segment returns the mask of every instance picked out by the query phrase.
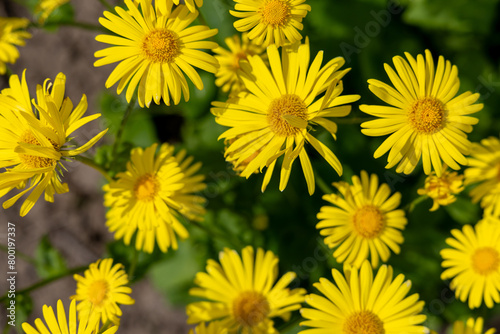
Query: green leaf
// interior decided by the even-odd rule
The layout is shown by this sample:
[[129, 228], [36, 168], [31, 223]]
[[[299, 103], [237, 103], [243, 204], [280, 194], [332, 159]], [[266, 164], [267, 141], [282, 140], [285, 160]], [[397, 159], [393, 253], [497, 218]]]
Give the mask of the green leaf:
[[458, 197], [455, 202], [445, 207], [449, 215], [457, 222], [461, 224], [476, 224], [480, 217], [480, 210], [479, 206], [471, 202], [470, 198], [464, 198]]
[[65, 272], [67, 268], [66, 262], [63, 257], [57, 249], [53, 247], [47, 236], [44, 236], [40, 241], [35, 251], [35, 267], [39, 277], [44, 278], [52, 277], [60, 274]]

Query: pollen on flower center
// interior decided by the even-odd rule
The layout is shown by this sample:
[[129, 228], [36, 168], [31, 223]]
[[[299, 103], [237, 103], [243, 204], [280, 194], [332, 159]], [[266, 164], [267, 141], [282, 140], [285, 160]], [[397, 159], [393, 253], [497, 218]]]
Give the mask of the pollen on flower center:
[[[19, 158], [23, 164], [33, 169], [50, 167], [54, 166], [57, 162], [57, 160], [49, 158], [36, 156], [25, 154], [19, 154]], [[40, 146], [42, 146], [33, 134], [29, 131], [25, 131], [19, 138], [19, 142], [22, 143]], [[59, 151], [59, 145], [55, 143], [49, 139], [50, 144], [51, 143], [55, 150]]]
[[270, 25], [274, 28], [278, 26], [285, 25], [291, 15], [290, 5], [289, 5], [287, 0], [269, 0], [264, 4], [265, 5], [258, 10], [261, 15], [261, 19], [265, 24]]
[[292, 136], [298, 133], [302, 128], [296, 126], [303, 122], [304, 128], [307, 124], [308, 116], [307, 111], [307, 107], [300, 97], [294, 94], [287, 94], [275, 99], [271, 102], [268, 110], [267, 119], [271, 130], [279, 136]]
[[362, 311], [353, 314], [348, 317], [345, 321], [343, 327], [343, 334], [385, 334], [384, 324], [383, 323], [378, 316], [370, 311]]
[[173, 62], [180, 52], [180, 45], [178, 37], [176, 33], [167, 29], [158, 29], [150, 32], [145, 36], [142, 45], [142, 50], [146, 58], [155, 63], [168, 63]]
[[383, 213], [376, 207], [372, 205], [365, 205], [357, 210], [354, 215], [352, 219], [353, 225], [355, 230], [361, 237], [371, 239], [379, 236], [382, 232], [385, 226], [385, 222]]
[[408, 113], [408, 118], [411, 125], [419, 132], [425, 134], [432, 134], [440, 130], [445, 125], [445, 109], [443, 104], [438, 100], [434, 98], [426, 98], [420, 99], [414, 102]]
[[158, 193], [160, 186], [160, 184], [154, 175], [148, 173], [140, 177], [136, 182], [134, 188], [134, 192], [136, 199], [143, 201], [149, 201], [153, 200]]
[[90, 285], [88, 289], [88, 293], [89, 299], [92, 304], [96, 306], [100, 306], [107, 297], [108, 289], [108, 283], [104, 280], [98, 280], [96, 281], [95, 281]]
[[471, 257], [473, 270], [482, 275], [487, 275], [494, 271], [498, 270], [500, 263], [500, 255], [498, 251], [491, 247], [483, 247], [476, 250]]
[[254, 291], [245, 291], [241, 293], [234, 299], [233, 304], [233, 314], [235, 319], [243, 326], [253, 327], [257, 325], [265, 319], [269, 313], [270, 309], [269, 304], [267, 300], [261, 293]]

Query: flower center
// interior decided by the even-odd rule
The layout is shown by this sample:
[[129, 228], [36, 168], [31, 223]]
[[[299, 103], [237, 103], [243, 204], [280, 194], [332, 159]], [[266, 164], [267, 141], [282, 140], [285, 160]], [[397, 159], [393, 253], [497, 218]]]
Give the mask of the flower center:
[[352, 314], [345, 321], [343, 327], [343, 334], [385, 334], [384, 324], [379, 317], [370, 311], [363, 311]]
[[100, 306], [107, 297], [108, 287], [108, 283], [104, 280], [97, 280], [92, 283], [89, 287], [88, 291], [89, 299], [92, 304], [96, 306]]
[[372, 239], [379, 236], [382, 232], [385, 226], [384, 216], [380, 210], [376, 207], [372, 205], [365, 205], [356, 211], [352, 219], [354, 228], [357, 233], [363, 238]]
[[492, 272], [497, 271], [499, 267], [500, 263], [500, 257], [498, 251], [491, 247], [485, 247], [481, 248], [478, 248], [471, 257], [472, 261], [472, 267], [478, 274], [486, 276]]
[[437, 99], [426, 97], [418, 100], [412, 105], [408, 114], [408, 118], [411, 125], [419, 132], [425, 134], [432, 134], [440, 130], [444, 126], [445, 120], [445, 112], [444, 105]]
[[[19, 154], [19, 158], [23, 164], [33, 169], [50, 167], [54, 166], [57, 162], [57, 160], [49, 158], [36, 156], [25, 154]], [[33, 134], [29, 131], [25, 131], [21, 136], [19, 140], [20, 143], [24, 143], [33, 145], [42, 146]], [[50, 143], [51, 143], [55, 150], [59, 151], [59, 145], [55, 143], [49, 139]]]
[[142, 43], [142, 50], [146, 58], [155, 63], [169, 63], [173, 62], [180, 52], [180, 46], [177, 34], [171, 30], [165, 29], [158, 29], [150, 32], [146, 35]]
[[233, 304], [233, 310], [234, 318], [243, 326], [253, 327], [257, 325], [265, 319], [270, 311], [269, 304], [267, 300], [263, 295], [258, 292], [254, 291], [245, 291], [241, 293], [234, 299]]
[[298, 133], [301, 128], [307, 127], [308, 114], [307, 113], [307, 107], [300, 97], [294, 94], [286, 94], [272, 101], [268, 110], [267, 119], [271, 130], [279, 136], [292, 136]]
[[134, 193], [137, 200], [145, 201], [149, 201], [153, 200], [158, 193], [160, 186], [160, 184], [154, 175], [148, 173], [138, 178], [134, 187]]
[[291, 15], [290, 5], [289, 5], [287, 0], [269, 0], [264, 4], [265, 5], [258, 10], [261, 15], [261, 19], [265, 24], [270, 25], [274, 28], [286, 24], [288, 20]]

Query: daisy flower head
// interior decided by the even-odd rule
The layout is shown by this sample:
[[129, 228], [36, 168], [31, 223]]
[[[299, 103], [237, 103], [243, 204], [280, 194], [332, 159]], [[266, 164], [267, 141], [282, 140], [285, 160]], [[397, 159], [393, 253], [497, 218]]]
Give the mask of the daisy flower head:
[[481, 207], [484, 209], [484, 215], [492, 215], [500, 218], [500, 140], [495, 137], [484, 138], [480, 143], [472, 143], [472, 153], [468, 160], [469, 167], [464, 170], [465, 184], [478, 184], [475, 188], [470, 191], [470, 194], [474, 203], [480, 202]]
[[463, 180], [464, 176], [457, 173], [448, 171], [446, 165], [443, 166], [441, 176], [437, 176], [435, 172], [432, 172], [425, 180], [424, 188], [418, 189], [417, 193], [422, 196], [427, 196], [433, 200], [433, 205], [429, 211], [436, 211], [441, 206], [446, 206], [456, 201], [455, 195], [459, 194], [464, 188]]
[[86, 95], [83, 95], [78, 105], [74, 108], [70, 99], [65, 96], [66, 76], [60, 72], [56, 77], [53, 84], [47, 79], [43, 85], [37, 85], [36, 92], [36, 98], [32, 102], [37, 111], [33, 109], [24, 70], [21, 80], [17, 75], [12, 75], [9, 80], [10, 87], [2, 90], [0, 94], [0, 138], [0, 168], [4, 168], [0, 182], [0, 197], [5, 195], [15, 188], [25, 189], [2, 204], [3, 208], [7, 209], [17, 202], [20, 197], [30, 192], [20, 209], [20, 216], [26, 216], [43, 192], [46, 201], [53, 202], [55, 193], [61, 194], [69, 191], [67, 184], [61, 182], [62, 173], [64, 169], [63, 161], [70, 161], [74, 157], [88, 150], [106, 133], [107, 129], [99, 133], [80, 147], [75, 147], [74, 143], [67, 143], [73, 139], [72, 134], [83, 125], [98, 118], [100, 114], [83, 117], [87, 107]]
[[0, 17], [0, 75], [6, 74], [7, 68], [6, 63], [14, 64], [20, 56], [20, 54], [16, 46], [23, 46], [26, 44], [25, 39], [31, 38], [31, 34], [25, 30], [29, 24], [29, 20], [25, 18], [20, 18]]
[[343, 262], [358, 267], [370, 256], [373, 269], [379, 265], [379, 257], [384, 263], [388, 260], [392, 251], [398, 255], [400, 251], [400, 245], [404, 240], [401, 231], [405, 228], [407, 221], [404, 211], [396, 208], [400, 205], [401, 193], [396, 193], [392, 195], [388, 184], [380, 184], [376, 173], [369, 176], [367, 172], [361, 171], [361, 177], [353, 176], [351, 185], [344, 181], [333, 183], [340, 193], [323, 195], [323, 199], [334, 205], [323, 206], [316, 217], [321, 220], [315, 227], [320, 230], [320, 234], [325, 237], [324, 242], [331, 248], [336, 248], [333, 254], [339, 264]]
[[[62, 301], [58, 299], [57, 306], [57, 319], [52, 306], [43, 305], [43, 314], [46, 325], [39, 317], [35, 321], [35, 327], [26, 322], [22, 324], [23, 331], [27, 334], [57, 334], [61, 333], [72, 334], [94, 334], [96, 328], [99, 324], [99, 318], [97, 314], [87, 315], [82, 317], [77, 321], [77, 309], [75, 300], [72, 301], [70, 305], [68, 316], [66, 314]], [[119, 326], [112, 326], [101, 334], [114, 334], [117, 330]]]
[[216, 58], [221, 66], [215, 74], [216, 78], [215, 84], [221, 88], [223, 92], [231, 91], [230, 95], [234, 95], [246, 89], [242, 81], [238, 76], [237, 72], [241, 67], [240, 62], [247, 59], [248, 56], [258, 55], [265, 58], [265, 47], [254, 43], [253, 41], [249, 40], [247, 32], [240, 35], [237, 34], [225, 39], [225, 42], [229, 50], [222, 47], [219, 47], [213, 51], [216, 53], [215, 59]]
[[[309, 157], [305, 149], [305, 144], [311, 144], [340, 176], [342, 172], [342, 165], [332, 151], [324, 144], [314, 137], [314, 128], [318, 124], [336, 138], [337, 125], [328, 118], [347, 116], [350, 112], [351, 106], [346, 104], [359, 100], [359, 95], [340, 95], [343, 89], [342, 78], [350, 69], [339, 70], [344, 63], [343, 57], [334, 58], [322, 67], [323, 51], [319, 52], [309, 67], [310, 51], [307, 39], [305, 43], [282, 48], [281, 56], [276, 46], [272, 45], [267, 48], [267, 52], [270, 68], [268, 68], [260, 56], [248, 56], [248, 66], [244, 66], [240, 76], [248, 92], [242, 92], [225, 103], [215, 101], [211, 110], [216, 117], [216, 122], [229, 128], [218, 139], [234, 140], [225, 151], [226, 160], [238, 166], [243, 162], [248, 163], [240, 175], [247, 178], [255, 172], [267, 168], [262, 185], [262, 192], [266, 189], [278, 159], [283, 156], [279, 188], [282, 192], [287, 185], [293, 163], [298, 156], [307, 183], [309, 194], [313, 194], [315, 189], [314, 175]], [[257, 152], [259, 153], [249, 162], [245, 161]]]
[[100, 320], [104, 324], [108, 321], [118, 326], [119, 322], [119, 317], [123, 314], [118, 304], [131, 305], [136, 302], [129, 295], [133, 290], [127, 285], [129, 284], [128, 277], [121, 264], [117, 264], [113, 265], [113, 259], [109, 259], [100, 259], [96, 262], [91, 264], [82, 277], [75, 273], [74, 278], [77, 283], [76, 294], [71, 297], [72, 300], [79, 302], [77, 308], [80, 318], [95, 314], [98, 314], [98, 326]]
[[286, 320], [291, 316], [291, 312], [299, 309], [304, 299], [305, 290], [301, 288], [291, 289], [287, 287], [296, 276], [294, 272], [288, 272], [278, 280], [278, 258], [270, 251], [265, 251], [259, 247], [255, 253], [251, 246], [247, 246], [242, 251], [241, 257], [237, 252], [226, 248], [219, 255], [219, 263], [213, 260], [208, 260], [206, 271], [197, 274], [195, 280], [197, 287], [190, 290], [191, 295], [201, 297], [208, 301], [190, 303], [187, 307], [188, 323], [192, 324], [209, 321], [220, 320], [221, 326], [227, 328], [230, 333], [258, 334], [271, 333], [277, 333], [271, 318], [280, 317]]
[[393, 279], [393, 270], [391, 266], [384, 265], [380, 267], [375, 277], [368, 261], [364, 261], [359, 270], [348, 265], [344, 265], [344, 275], [335, 269], [331, 270], [334, 282], [321, 277], [318, 283], [312, 284], [324, 295], [310, 294], [306, 296], [305, 301], [312, 308], [304, 308], [300, 310], [302, 317], [308, 319], [299, 324], [313, 328], [302, 330], [300, 334], [314, 333], [319, 334], [335, 333], [344, 334], [366, 333], [375, 334], [406, 334], [429, 333], [429, 329], [420, 325], [427, 317], [421, 313], [424, 306], [424, 301], [419, 301], [419, 294], [407, 295], [411, 286], [410, 280], [405, 281], [404, 275], [400, 274]]
[[478, 308], [484, 302], [488, 308], [492, 308], [494, 304], [500, 302], [500, 220], [490, 217], [479, 222], [473, 227], [469, 225], [465, 225], [462, 230], [455, 229], [451, 231], [453, 238], [446, 239], [446, 243], [452, 248], [443, 249], [440, 253], [443, 259], [442, 266], [445, 269], [441, 275], [441, 279], [446, 280], [451, 278], [450, 288], [455, 291], [456, 296], [460, 301], [465, 302], [468, 298], [468, 305], [470, 309]]
[[259, 45], [267, 46], [274, 44], [278, 47], [282, 46], [288, 43], [294, 43], [301, 40], [302, 36], [298, 30], [303, 30], [302, 20], [312, 8], [304, 0], [233, 0], [236, 2], [234, 10], [230, 10], [230, 14], [239, 19], [234, 22], [234, 27], [240, 32], [244, 32], [248, 31], [248, 37]]
[[176, 234], [182, 239], [186, 239], [190, 235], [181, 222], [184, 218], [197, 221], [203, 221], [205, 199], [195, 194], [205, 189], [204, 176], [196, 174], [201, 167], [201, 163], [192, 164], [194, 158], [186, 156], [186, 152], [182, 150], [175, 155], [173, 146], [166, 144], [162, 144], [156, 155], [157, 145], [155, 144], [144, 150], [140, 148], [132, 149], [131, 158], [127, 166], [127, 171], [117, 175], [117, 180], [104, 187], [105, 193], [105, 206], [109, 207], [107, 214], [107, 225], [111, 232], [115, 232], [115, 239], [122, 239], [127, 246], [135, 235], [135, 245], [136, 249], [151, 253], [156, 243], [162, 252], [167, 252], [168, 248], [178, 249]]
[[65, 4], [70, 2], [70, 0], [39, 0], [39, 1], [35, 8], [35, 15], [39, 15], [39, 16], [38, 20], [40, 24], [43, 24], [52, 13], [55, 10]]
[[470, 144], [466, 134], [472, 132], [472, 125], [477, 123], [479, 119], [469, 116], [483, 109], [483, 104], [475, 103], [479, 97], [478, 93], [473, 94], [468, 91], [456, 97], [460, 84], [457, 67], [440, 56], [436, 69], [430, 50], [425, 50], [425, 58], [420, 53], [416, 58], [405, 52], [407, 60], [399, 56], [392, 58], [396, 71], [386, 63], [385, 69], [394, 87], [375, 79], [368, 80], [370, 90], [379, 98], [391, 106], [361, 105], [359, 109], [368, 114], [378, 117], [378, 119], [361, 123], [362, 133], [368, 136], [381, 136], [390, 135], [373, 154], [377, 159], [389, 151], [387, 169], [397, 166], [395, 172], [410, 174], [422, 159], [424, 173], [428, 175], [434, 170], [437, 176], [441, 176], [443, 163], [455, 170], [460, 169], [460, 165], [468, 165], [465, 155], [469, 154]]
[[[453, 325], [453, 330], [452, 334], [483, 334], [483, 326], [485, 321], [480, 317], [476, 319], [470, 317], [466, 322], [462, 321], [455, 321]], [[492, 334], [496, 333], [496, 329], [492, 328], [487, 330], [484, 334]]]
[[[203, 83], [194, 66], [214, 74], [218, 67], [217, 60], [211, 55], [198, 49], [214, 49], [218, 47], [217, 43], [204, 40], [217, 34], [217, 29], [211, 29], [207, 26], [199, 25], [187, 27], [199, 16], [197, 10], [193, 13], [185, 6], [179, 6], [167, 15], [163, 15], [160, 10], [152, 5], [151, 1], [140, 0], [138, 7], [130, 0], [124, 0], [128, 10], [119, 7], [115, 7], [117, 15], [107, 11], [104, 12], [104, 18], [100, 18], [99, 22], [116, 35], [97, 35], [96, 40], [112, 46], [98, 51], [94, 54], [99, 59], [94, 63], [96, 67], [113, 63], [119, 62], [106, 81], [106, 89], [118, 82], [117, 93], [120, 94], [127, 85], [126, 98], [129, 103], [138, 86], [138, 101], [141, 107], [149, 107], [152, 100], [158, 105], [162, 99], [165, 104], [170, 105], [171, 99], [175, 105], [179, 103], [183, 94], [185, 101], [189, 100], [189, 88], [185, 75], [191, 80], [197, 89], [203, 90]], [[167, 3], [167, 9], [171, 9], [172, 4]]]

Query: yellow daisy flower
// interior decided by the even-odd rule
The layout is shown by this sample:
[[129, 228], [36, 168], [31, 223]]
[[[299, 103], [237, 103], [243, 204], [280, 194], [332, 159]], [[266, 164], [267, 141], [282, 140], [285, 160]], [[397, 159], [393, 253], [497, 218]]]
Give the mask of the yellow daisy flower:
[[460, 85], [457, 68], [440, 55], [436, 70], [430, 51], [426, 49], [424, 58], [420, 53], [415, 60], [409, 53], [405, 53], [408, 61], [399, 56], [392, 58], [397, 72], [385, 63], [385, 69], [394, 87], [374, 79], [368, 80], [370, 90], [379, 98], [391, 106], [360, 105], [360, 109], [365, 113], [381, 118], [361, 124], [363, 134], [370, 136], [383, 136], [391, 134], [373, 154], [377, 159], [389, 151], [387, 169], [397, 165], [396, 172], [410, 174], [422, 158], [424, 173], [429, 175], [434, 168], [437, 176], [441, 176], [443, 163], [455, 170], [468, 163], [465, 157], [469, 152], [470, 144], [465, 133], [472, 132], [472, 126], [478, 122], [477, 118], [467, 116], [483, 109], [483, 104], [475, 104], [480, 94], [467, 92], [455, 97]]
[[324, 242], [331, 248], [338, 247], [333, 254], [339, 264], [343, 262], [359, 267], [363, 262], [370, 255], [373, 268], [379, 265], [379, 256], [384, 263], [389, 259], [391, 250], [399, 255], [400, 245], [404, 240], [401, 231], [405, 228], [407, 221], [404, 211], [400, 209], [396, 210], [400, 203], [401, 197], [400, 193], [391, 194], [388, 184], [380, 184], [376, 174], [368, 175], [365, 171], [361, 171], [361, 179], [357, 176], [352, 177], [352, 185], [342, 181], [333, 184], [339, 191], [340, 195], [332, 194], [324, 195], [322, 198], [335, 206], [323, 206], [316, 217], [321, 220], [315, 227], [320, 230], [320, 234], [325, 237]]
[[10, 87], [3, 90], [0, 95], [0, 107], [1, 113], [0, 132], [2, 140], [0, 142], [0, 168], [5, 168], [0, 181], [0, 197], [5, 195], [16, 187], [25, 189], [2, 204], [5, 209], [10, 207], [21, 197], [26, 193], [31, 192], [21, 207], [20, 215], [25, 216], [31, 209], [42, 193], [45, 193], [45, 201], [54, 202], [54, 194], [68, 192], [68, 185], [61, 183], [61, 176], [64, 169], [63, 160], [68, 160], [88, 150], [106, 133], [107, 129], [98, 134], [80, 147], [75, 147], [74, 143], [65, 144], [72, 139], [71, 135], [82, 126], [89, 122], [98, 118], [101, 114], [96, 114], [82, 118], [87, 106], [87, 102], [85, 94], [74, 110], [70, 99], [64, 96], [66, 79], [65, 75], [61, 73], [57, 75], [53, 85], [47, 79], [42, 86], [38, 85], [36, 91], [37, 100], [32, 99], [37, 112], [33, 110], [24, 71], [21, 81], [17, 75], [12, 75], [9, 81]]
[[[76, 301], [74, 300], [71, 302], [68, 315], [69, 315], [69, 319], [67, 318], [62, 301], [58, 299], [57, 306], [57, 319], [52, 307], [45, 305], [43, 307], [43, 314], [46, 324], [46, 326], [40, 318], [35, 319], [35, 327], [26, 322], [22, 324], [23, 331], [27, 334], [58, 334], [62, 333], [69, 334], [94, 334], [96, 327], [99, 323], [99, 319], [97, 314], [92, 314], [89, 319], [89, 315], [80, 318], [77, 327], [77, 322]], [[112, 326], [101, 334], [114, 334], [117, 330], [119, 326]]]
[[238, 166], [256, 152], [259, 152], [240, 174], [247, 178], [256, 171], [267, 167], [262, 186], [263, 192], [270, 180], [278, 158], [284, 155], [279, 188], [283, 192], [288, 182], [293, 161], [299, 157], [308, 187], [309, 194], [313, 194], [315, 189], [314, 175], [310, 161], [304, 147], [306, 143], [310, 143], [336, 171], [340, 176], [342, 167], [338, 159], [328, 147], [313, 136], [313, 125], [323, 126], [334, 138], [338, 126], [328, 118], [347, 116], [352, 108], [346, 104], [359, 100], [359, 95], [341, 95], [343, 88], [341, 79], [350, 69], [338, 70], [344, 63], [344, 59], [340, 57], [335, 58], [322, 67], [323, 51], [319, 52], [309, 68], [310, 49], [307, 40], [305, 44], [283, 48], [281, 56], [274, 44], [266, 48], [271, 70], [267, 67], [260, 56], [247, 56], [250, 67], [246, 66], [240, 76], [249, 92], [243, 92], [236, 97], [228, 99], [227, 103], [214, 102], [211, 111], [216, 117], [216, 122], [230, 128], [219, 137], [230, 141], [236, 138], [225, 151], [226, 160]]
[[297, 31], [303, 29], [302, 20], [312, 8], [304, 0], [233, 0], [236, 2], [234, 10], [230, 10], [230, 14], [240, 19], [234, 22], [234, 27], [240, 32], [250, 31], [247, 36], [257, 44], [267, 46], [274, 44], [278, 47], [285, 45], [287, 43], [292, 43], [302, 40], [302, 35]]
[[492, 215], [496, 217], [500, 217], [500, 139], [493, 137], [484, 139], [479, 143], [472, 143], [471, 156], [468, 160], [470, 166], [464, 172], [466, 184], [478, 184], [475, 188], [471, 190], [470, 194], [474, 203], [480, 202], [481, 206], [484, 210], [485, 215]]
[[25, 31], [29, 24], [29, 20], [24, 18], [14, 18], [0, 17], [0, 75], [6, 74], [7, 68], [6, 63], [14, 64], [20, 56], [20, 54], [16, 46], [23, 46], [26, 44], [25, 39], [31, 38], [32, 36], [29, 32]]
[[220, 65], [219, 69], [215, 74], [217, 78], [215, 82], [217, 86], [221, 87], [223, 92], [231, 91], [231, 95], [235, 95], [240, 92], [246, 89], [242, 80], [238, 77], [237, 73], [240, 68], [240, 61], [247, 60], [248, 56], [258, 55], [263, 59], [265, 49], [263, 46], [254, 43], [248, 39], [247, 33], [242, 33], [241, 39], [239, 35], [234, 35], [225, 39], [226, 44], [230, 50], [220, 47], [219, 47], [213, 51], [217, 54], [215, 57], [218, 61]]
[[214, 321], [207, 324], [203, 322], [198, 325], [193, 329], [189, 329], [189, 334], [227, 334], [227, 328], [222, 327], [219, 321]]
[[460, 301], [465, 302], [468, 298], [468, 305], [470, 309], [478, 308], [484, 302], [488, 308], [492, 308], [495, 303], [500, 303], [500, 220], [491, 217], [487, 220], [480, 221], [473, 227], [469, 225], [465, 225], [461, 231], [457, 229], [450, 231], [455, 238], [447, 238], [446, 243], [453, 248], [443, 249], [440, 253], [443, 259], [442, 265], [445, 269], [441, 276], [443, 280], [451, 279], [450, 288], [455, 290], [456, 296]]
[[125, 244], [129, 245], [133, 236], [137, 231], [135, 248], [151, 253], [156, 242], [161, 251], [166, 252], [169, 248], [178, 249], [176, 234], [182, 239], [188, 238], [189, 234], [185, 227], [180, 222], [184, 217], [190, 220], [201, 221], [205, 211], [203, 206], [205, 199], [194, 194], [206, 188], [203, 182], [205, 176], [196, 174], [201, 167], [201, 163], [192, 164], [193, 157], [186, 158], [186, 153], [183, 149], [177, 155], [173, 155], [174, 148], [166, 143], [162, 145], [157, 156], [154, 155], [158, 145], [154, 144], [144, 150], [139, 148], [132, 150], [131, 159], [127, 166], [127, 171], [117, 175], [117, 180], [104, 187], [105, 193], [105, 206], [110, 208], [107, 214], [107, 225], [111, 232], [115, 232], [115, 239], [123, 239]]
[[384, 265], [380, 267], [375, 277], [368, 261], [364, 261], [360, 269], [344, 265], [344, 276], [337, 270], [333, 268], [332, 273], [335, 283], [322, 277], [314, 286], [325, 296], [311, 294], [306, 296], [306, 302], [313, 308], [304, 308], [300, 310], [302, 317], [308, 319], [299, 325], [313, 327], [299, 332], [301, 334], [327, 334], [331, 333], [346, 334], [360, 333], [383, 334], [406, 334], [429, 333], [428, 329], [419, 325], [425, 321], [426, 316], [420, 313], [424, 306], [424, 301], [418, 301], [420, 295], [416, 294], [407, 296], [411, 286], [411, 281], [404, 281], [404, 274], [399, 274], [393, 281], [393, 270], [391, 266]]
[[113, 259], [100, 259], [96, 262], [91, 264], [85, 272], [83, 277], [75, 273], [74, 278], [77, 282], [76, 295], [71, 296], [71, 299], [78, 301], [77, 309], [79, 313], [79, 317], [85, 317], [89, 314], [98, 314], [103, 324], [109, 321], [114, 324], [119, 324], [119, 317], [123, 314], [118, 304], [131, 305], [136, 302], [129, 295], [133, 290], [127, 285], [129, 284], [128, 277], [121, 264], [117, 264], [113, 265]]
[[[93, 63], [95, 67], [117, 62], [120, 62], [109, 76], [105, 84], [107, 89], [119, 81], [117, 89], [119, 95], [127, 85], [126, 98], [129, 103], [138, 85], [138, 100], [141, 107], [149, 106], [153, 99], [156, 104], [160, 104], [161, 98], [169, 106], [171, 98], [174, 104], [178, 104], [183, 93], [185, 101], [189, 101], [189, 89], [185, 74], [192, 81], [197, 89], [203, 90], [203, 82], [193, 66], [215, 74], [218, 67], [217, 61], [213, 56], [197, 49], [214, 49], [218, 47], [217, 43], [203, 40], [217, 34], [217, 29], [213, 29], [200, 25], [188, 27], [198, 16], [198, 12], [191, 13], [186, 6], [179, 6], [168, 15], [162, 15], [154, 9], [150, 1], [140, 0], [140, 9], [130, 0], [125, 0], [128, 12], [119, 7], [115, 7], [118, 16], [109, 12], [104, 12], [105, 18], [100, 18], [99, 23], [117, 35], [97, 35], [96, 40], [113, 46], [96, 52], [95, 56], [100, 59]], [[171, 9], [171, 4], [166, 6]]]
[[226, 248], [219, 256], [220, 264], [213, 260], [208, 261], [206, 271], [196, 275], [195, 284], [199, 286], [190, 290], [191, 295], [201, 297], [210, 301], [195, 302], [187, 305], [188, 323], [193, 324], [208, 321], [219, 320], [222, 327], [228, 328], [229, 333], [257, 334], [272, 333], [277, 333], [270, 318], [280, 317], [288, 321], [292, 311], [299, 309], [304, 299], [305, 290], [300, 288], [290, 290], [287, 286], [291, 283], [296, 276], [294, 272], [288, 272], [277, 281], [278, 275], [278, 258], [270, 251], [265, 251], [258, 248], [256, 254], [251, 246], [243, 248], [241, 258], [237, 252]]
[[455, 195], [460, 193], [464, 189], [463, 180], [464, 176], [460, 175], [456, 172], [449, 172], [446, 165], [443, 166], [441, 176], [437, 176], [435, 172], [433, 172], [426, 178], [424, 188], [418, 189], [417, 194], [427, 196], [433, 200], [433, 205], [429, 211], [436, 211], [441, 206], [446, 206], [456, 201]]
[[39, 23], [43, 24], [53, 11], [65, 4], [70, 2], [70, 0], [40, 0], [35, 8], [35, 15], [40, 15], [38, 19]]
[[[455, 321], [453, 325], [453, 330], [452, 334], [483, 334], [483, 324], [484, 324], [483, 318], [479, 317], [475, 321], [474, 318], [469, 318], [466, 322], [460, 321]], [[492, 334], [496, 333], [496, 329], [492, 328], [487, 330], [484, 334]]]

